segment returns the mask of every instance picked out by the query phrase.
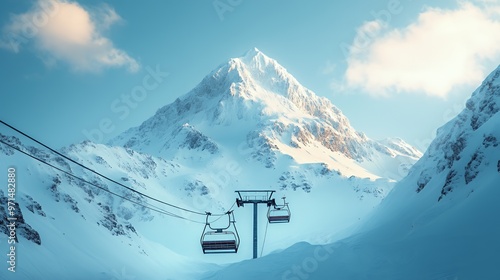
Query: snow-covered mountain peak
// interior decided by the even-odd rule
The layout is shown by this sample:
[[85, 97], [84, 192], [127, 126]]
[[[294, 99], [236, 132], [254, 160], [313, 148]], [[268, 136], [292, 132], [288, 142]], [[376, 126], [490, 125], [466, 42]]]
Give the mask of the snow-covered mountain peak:
[[[184, 107], [183, 113], [190, 114], [197, 113], [201, 110], [218, 112], [231, 110], [238, 111], [239, 118], [253, 118], [257, 115], [278, 117], [280, 114], [298, 118], [311, 117], [323, 118], [333, 124], [342, 123], [349, 127], [349, 120], [327, 99], [319, 96], [299, 83], [283, 66], [257, 49], [253, 48], [240, 57], [234, 58], [216, 68], [201, 81], [193, 90], [177, 100], [191, 104]], [[219, 123], [225, 121], [218, 118], [215, 122]]]
[[260, 54], [263, 55], [264, 55], [258, 48], [254, 47], [250, 49], [243, 55], [246, 57], [254, 57]]
[[[172, 103], [158, 110], [156, 114], [138, 127], [129, 130], [112, 141], [112, 145], [120, 145], [155, 155], [161, 155], [167, 158], [184, 156], [186, 150], [199, 154], [200, 151], [208, 151], [208, 156], [223, 156], [223, 150], [239, 150], [235, 147], [246, 147], [253, 152], [248, 155], [251, 159], [263, 162], [266, 167], [275, 167], [282, 155], [289, 156], [299, 163], [323, 163], [345, 175], [374, 178], [385, 177], [392, 179], [399, 179], [406, 173], [397, 171], [388, 176], [381, 174], [387, 172], [387, 168], [375, 162], [382, 158], [392, 161], [390, 169], [398, 165], [404, 165], [405, 171], [420, 155], [415, 149], [406, 144], [391, 143], [392, 147], [370, 139], [353, 128], [346, 116], [325, 97], [320, 97], [302, 85], [282, 66], [254, 47], [241, 57], [233, 58], [216, 68], [192, 90]], [[362, 162], [366, 162], [364, 166], [357, 166]], [[189, 128], [183, 125], [189, 122]]]
[[274, 61], [274, 60], [265, 55], [263, 52], [258, 49], [254, 47], [250, 49], [242, 56], [238, 58], [246, 63], [253, 61], [256, 61], [261, 60], [262, 62], [266, 62], [268, 63]]
[[266, 72], [266, 70], [273, 70], [279, 72], [286, 72], [285, 68], [280, 65], [277, 61], [267, 56], [262, 52], [256, 48], [253, 48], [245, 53], [244, 55], [234, 59], [240, 61], [250, 70], [257, 70], [261, 72]]

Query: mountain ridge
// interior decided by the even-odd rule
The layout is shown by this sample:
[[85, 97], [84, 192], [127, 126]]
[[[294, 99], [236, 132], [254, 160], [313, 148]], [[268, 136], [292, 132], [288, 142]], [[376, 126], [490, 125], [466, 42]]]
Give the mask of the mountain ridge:
[[[340, 162], [349, 161], [362, 171], [380, 154], [394, 165], [411, 165], [421, 156], [420, 152], [402, 140], [396, 141], [377, 141], [367, 138], [365, 134], [352, 128], [346, 116], [325, 97], [320, 97], [302, 85], [276, 61], [254, 48], [241, 57], [231, 59], [226, 63], [220, 65], [204, 78], [194, 89], [158, 110], [155, 115], [145, 121], [139, 126], [128, 130], [110, 141], [111, 145], [119, 145], [169, 157], [175, 157], [175, 153], [168, 151], [163, 142], [171, 142], [171, 138], [176, 136], [173, 131], [186, 124], [198, 134], [198, 139], [187, 138], [183, 141], [198, 142], [200, 146], [208, 145], [214, 147], [219, 143], [230, 137], [237, 138], [240, 144], [253, 147], [268, 155], [266, 166], [272, 167], [276, 153], [286, 154], [299, 161], [307, 156], [298, 155], [302, 150], [311, 155], [318, 154], [326, 154], [313, 162], [325, 162], [334, 169], [349, 176], [357, 174], [348, 171], [349, 167]], [[214, 130], [220, 131], [224, 126], [233, 133], [226, 132], [226, 138], [219, 137], [220, 133], [210, 133]], [[374, 178], [385, 177], [372, 171], [364, 171], [362, 175]], [[175, 148], [193, 146], [180, 143]], [[404, 172], [391, 178], [400, 180]], [[208, 141], [205, 145], [198, 141]], [[380, 168], [375, 172], [380, 173]]]

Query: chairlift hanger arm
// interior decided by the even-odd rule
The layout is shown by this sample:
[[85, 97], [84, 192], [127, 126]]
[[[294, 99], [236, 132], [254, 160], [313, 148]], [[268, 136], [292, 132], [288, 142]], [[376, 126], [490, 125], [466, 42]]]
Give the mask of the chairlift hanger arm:
[[[268, 204], [268, 206], [273, 204], [272, 194], [276, 191], [272, 190], [237, 190], [236, 193], [238, 194], [239, 198], [235, 199], [238, 207], [243, 207], [245, 203], [246, 205], [247, 203], [254, 204], [258, 204], [263, 203]], [[245, 194], [253, 193], [255, 195], [242, 195], [242, 193]], [[265, 193], [266, 194], [261, 194], [261, 193]]]

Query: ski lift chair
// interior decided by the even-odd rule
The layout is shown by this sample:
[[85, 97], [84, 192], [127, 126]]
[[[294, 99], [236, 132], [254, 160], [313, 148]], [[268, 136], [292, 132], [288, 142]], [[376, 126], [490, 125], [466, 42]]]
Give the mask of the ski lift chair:
[[[239, 235], [235, 226], [235, 221], [233, 211], [227, 212], [229, 222], [227, 227], [221, 228], [216, 228], [212, 227], [208, 219], [211, 214], [210, 212], [207, 212], [206, 222], [200, 241], [202, 249], [204, 254], [223, 253], [237, 253], [240, 241]], [[234, 231], [227, 230], [232, 226], [234, 229]]]
[[286, 223], [290, 222], [291, 214], [288, 204], [288, 203], [285, 202], [285, 197], [283, 197], [283, 204], [281, 205], [276, 205], [275, 201], [273, 200], [273, 204], [268, 206], [268, 211], [267, 215], [269, 223]]

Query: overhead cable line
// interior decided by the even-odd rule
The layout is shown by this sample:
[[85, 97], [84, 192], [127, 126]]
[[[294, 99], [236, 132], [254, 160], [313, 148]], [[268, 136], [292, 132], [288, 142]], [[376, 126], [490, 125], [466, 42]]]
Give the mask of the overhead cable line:
[[261, 250], [260, 257], [262, 257], [263, 252], [266, 240], [267, 234], [268, 229], [269, 221], [267, 221], [266, 226], [264, 238], [263, 237], [263, 242]]
[[[236, 204], [236, 200], [231, 207], [230, 206], [229, 210], [226, 211], [227, 214], [227, 212], [231, 212], [231, 211]], [[219, 216], [218, 218], [210, 222], [211, 223], [213, 223], [221, 219], [223, 216]], [[214, 214], [209, 214], [212, 215]]]
[[80, 177], [73, 174], [58, 167], [43, 160], [24, 151], [19, 148], [4, 141], [0, 139], [0, 143], [1, 143], [28, 156], [36, 160], [65, 174], [71, 177], [79, 180], [90, 185], [109, 193], [130, 202], [135, 204], [146, 208], [159, 213], [197, 223], [204, 224], [203, 222], [195, 221], [167, 211], [152, 205], [148, 203], [145, 205], [139, 202], [130, 199], [122, 195], [116, 193], [100, 186]]
[[[16, 128], [8, 124], [1, 120], [0, 119], [0, 123], [6, 126], [33, 141], [49, 150], [54, 153], [91, 172], [103, 178], [120, 186], [140, 195], [152, 200], [171, 207], [191, 213], [205, 216], [206, 213], [196, 211], [177, 206], [167, 202], [160, 200], [148, 195], [134, 189], [123, 184], [100, 173], [74, 160], [52, 148], [39, 141]], [[224, 216], [227, 214], [211, 214], [214, 216]]]

